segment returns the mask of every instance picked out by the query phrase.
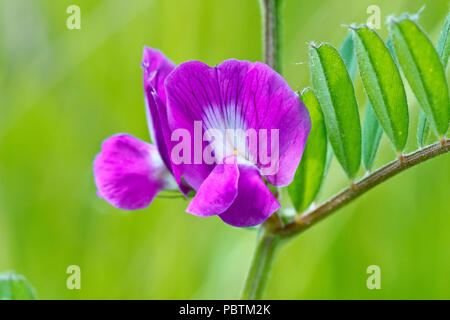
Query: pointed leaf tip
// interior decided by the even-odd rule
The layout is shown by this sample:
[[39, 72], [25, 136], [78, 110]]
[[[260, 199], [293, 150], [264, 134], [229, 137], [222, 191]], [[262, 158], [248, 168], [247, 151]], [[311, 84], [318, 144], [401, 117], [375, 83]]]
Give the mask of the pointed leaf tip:
[[447, 81], [445, 75], [444, 69], [439, 56], [431, 41], [415, 22], [408, 16], [404, 16], [396, 23], [390, 23], [389, 27], [398, 61], [419, 103], [436, 135], [441, 136], [445, 135], [448, 129], [450, 117], [450, 104]]
[[373, 30], [366, 26], [362, 26], [353, 32], [355, 45], [355, 51], [362, 81], [371, 105], [379, 122], [394, 146], [395, 151], [400, 152], [404, 149], [407, 141], [408, 133], [409, 119], [406, 95], [401, 77], [395, 62], [390, 53], [388, 48], [378, 34]]

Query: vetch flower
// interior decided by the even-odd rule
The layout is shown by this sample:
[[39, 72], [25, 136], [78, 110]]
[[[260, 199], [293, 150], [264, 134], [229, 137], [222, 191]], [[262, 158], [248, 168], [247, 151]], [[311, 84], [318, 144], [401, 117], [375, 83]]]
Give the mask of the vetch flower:
[[114, 206], [129, 210], [146, 208], [159, 191], [176, 186], [186, 195], [193, 187], [197, 192], [187, 208], [187, 212], [202, 217], [217, 215], [228, 224], [239, 227], [255, 226], [263, 222], [281, 206], [266, 184], [278, 187], [286, 186], [292, 181], [303, 152], [311, 124], [307, 109], [281, 76], [264, 63], [233, 60], [228, 60], [213, 68], [199, 61], [186, 62], [176, 67], [160, 51], [145, 47], [142, 65], [144, 72], [144, 86], [147, 116], [151, 137], [156, 147], [125, 134], [116, 135], [107, 139], [94, 163], [94, 172], [99, 194]]
[[[105, 140], [102, 145], [102, 149], [94, 161], [94, 174], [99, 196], [103, 198], [115, 207], [127, 210], [133, 210], [145, 208], [149, 205], [158, 192], [165, 189], [175, 189], [176, 185], [173, 178], [174, 168], [171, 163], [168, 151], [170, 147], [170, 140], [165, 103], [166, 95], [164, 87], [164, 80], [175, 66], [160, 51], [145, 47], [142, 64], [147, 119], [151, 137], [156, 147], [127, 134], [117, 134]], [[184, 182], [178, 180], [179, 189], [186, 195], [190, 189]]]
[[[292, 181], [304, 149], [311, 124], [307, 109], [281, 76], [265, 64], [245, 61], [227, 60], [214, 68], [197, 61], [185, 62], [174, 69], [165, 80], [165, 88], [169, 126], [173, 133], [181, 131], [193, 136], [195, 141], [180, 141], [186, 148], [179, 148], [184, 152], [194, 150], [193, 154], [179, 156], [185, 160], [177, 165], [176, 179], [181, 175], [197, 192], [187, 208], [187, 212], [201, 217], [217, 215], [228, 224], [239, 227], [255, 226], [263, 222], [281, 206], [264, 182], [263, 178], [272, 185], [279, 187], [288, 185]], [[277, 150], [276, 171], [267, 173], [265, 170], [269, 164], [262, 162], [260, 148], [267, 148], [266, 143]], [[198, 123], [206, 131], [221, 132], [224, 139], [210, 139], [207, 134], [198, 143]], [[258, 133], [263, 131], [265, 139], [260, 136], [256, 137], [257, 144], [251, 145], [249, 137], [241, 134], [251, 130]], [[211, 151], [218, 163], [207, 163], [198, 159]], [[177, 153], [171, 152], [171, 159], [176, 160]], [[269, 132], [277, 131], [276, 140]], [[230, 137], [226, 131], [231, 129], [234, 134]]]

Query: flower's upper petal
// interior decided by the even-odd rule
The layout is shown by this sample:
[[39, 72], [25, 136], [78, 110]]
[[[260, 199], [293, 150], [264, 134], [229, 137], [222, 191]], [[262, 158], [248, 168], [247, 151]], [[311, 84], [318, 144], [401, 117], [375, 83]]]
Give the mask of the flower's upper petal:
[[232, 205], [225, 211], [218, 216], [228, 224], [238, 227], [248, 227], [258, 225], [262, 223], [273, 213], [280, 208], [280, 204], [272, 193], [265, 184], [257, 168], [251, 165], [239, 164], [238, 194]]
[[[242, 105], [243, 116], [249, 127], [257, 130], [260, 135], [262, 130], [266, 132], [267, 140], [265, 144], [267, 150], [271, 151], [272, 133], [278, 132], [278, 156], [274, 156], [272, 160], [262, 162], [261, 157], [268, 153], [261, 149], [261, 135], [257, 136], [259, 143], [257, 164], [266, 180], [274, 186], [285, 186], [291, 183], [302, 156], [311, 125], [310, 117], [308, 111], [295, 92], [292, 91], [286, 81], [277, 73], [265, 64], [256, 62], [246, 74], [237, 105]], [[225, 62], [231, 65], [232, 62]]]
[[199, 216], [205, 217], [222, 213], [231, 206], [237, 195], [238, 189], [238, 183], [239, 173], [236, 158], [233, 156], [228, 158], [231, 161], [226, 161], [222, 164], [218, 164], [204, 181], [191, 201], [186, 211], [189, 213]]
[[165, 167], [155, 147], [132, 136], [125, 134], [117, 134], [105, 140], [102, 145], [102, 149], [95, 159], [94, 164], [94, 172], [95, 180], [98, 190], [98, 194], [115, 207], [127, 210], [131, 210], [142, 209], [148, 206], [159, 191], [163, 189], [168, 183], [169, 173]]
[[143, 59], [141, 65], [144, 71], [143, 73], [144, 87], [146, 93], [148, 87], [154, 88], [161, 99], [165, 104], [166, 100], [166, 94], [164, 86], [164, 82], [169, 73], [175, 68], [175, 65], [168, 59], [165, 56], [161, 51], [145, 46], [144, 45]]
[[[193, 134], [194, 121], [201, 121], [204, 130], [213, 129], [225, 130], [230, 129], [247, 131], [252, 128], [258, 135], [261, 130], [267, 132], [267, 148], [270, 152], [272, 128], [278, 130], [278, 143], [279, 156], [269, 163], [261, 161], [258, 149], [249, 148], [249, 157], [245, 158], [257, 166], [269, 182], [277, 186], [288, 185], [292, 180], [302, 155], [304, 146], [310, 129], [310, 119], [307, 109], [281, 76], [264, 64], [245, 61], [227, 60], [218, 66], [212, 68], [203, 63], [194, 61], [181, 64], [167, 77], [165, 84], [167, 93], [168, 121], [171, 129], [184, 128]], [[197, 188], [213, 168], [206, 165], [184, 165], [181, 173], [188, 179], [201, 181], [192, 186]], [[240, 154], [246, 153], [246, 140], [237, 138], [233, 143], [226, 142], [224, 149], [215, 153], [222, 159], [236, 152]], [[272, 167], [272, 162], [276, 162], [276, 171], [264, 170]], [[203, 143], [204, 148], [210, 143]]]

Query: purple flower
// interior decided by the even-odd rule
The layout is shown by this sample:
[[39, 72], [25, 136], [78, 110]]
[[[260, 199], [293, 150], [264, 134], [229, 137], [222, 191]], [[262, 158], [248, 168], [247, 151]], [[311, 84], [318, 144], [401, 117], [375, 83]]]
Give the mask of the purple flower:
[[[170, 138], [165, 103], [166, 95], [164, 87], [164, 81], [168, 74], [174, 69], [175, 65], [170, 61], [158, 50], [145, 47], [142, 64], [147, 120], [151, 137], [156, 147], [127, 134], [117, 134], [105, 140], [102, 145], [102, 150], [97, 156], [94, 162], [94, 174], [99, 196], [103, 198], [117, 208], [128, 210], [142, 209], [148, 206], [160, 190], [176, 188], [173, 177], [175, 168], [169, 158]], [[177, 180], [179, 189], [186, 195], [191, 189], [184, 182]]]
[[[274, 212], [279, 209], [280, 205], [264, 182], [263, 178], [273, 186], [281, 187], [291, 183], [302, 155], [311, 124], [307, 109], [281, 76], [263, 63], [251, 63], [247, 61], [228, 60], [215, 67], [210, 67], [204, 63], [195, 61], [183, 63], [171, 72], [165, 82], [169, 125], [172, 130], [187, 130], [191, 136], [196, 136], [195, 123], [201, 123], [204, 130], [215, 130], [223, 133], [224, 139], [203, 142], [200, 146], [191, 143], [191, 149], [200, 148], [203, 154], [211, 143], [219, 164], [196, 163], [195, 153], [187, 164], [181, 163], [176, 174], [180, 174], [197, 192], [188, 207], [187, 212], [199, 216], [217, 215], [228, 224], [240, 227], [254, 226], [263, 222]], [[235, 132], [265, 132], [267, 138], [269, 130], [278, 132], [277, 151], [277, 171], [263, 174], [269, 163], [263, 163], [257, 149], [261, 147], [262, 136], [257, 136], [256, 145], [250, 146], [248, 137], [238, 133], [229, 138], [226, 132], [227, 128]], [[263, 142], [272, 145], [272, 138]]]
[[311, 124], [307, 109], [281, 76], [263, 63], [232, 60], [227, 60], [214, 68], [197, 61], [186, 62], [176, 67], [159, 51], [145, 47], [143, 60], [144, 76], [144, 85], [151, 136], [158, 149], [128, 135], [114, 136], [105, 141], [94, 165], [94, 171], [100, 195], [117, 207], [131, 210], [146, 207], [159, 191], [171, 185], [169, 178], [173, 176], [181, 191], [186, 194], [189, 190], [188, 185], [197, 191], [186, 212], [199, 216], [217, 215], [228, 224], [240, 227], [254, 226], [263, 222], [281, 206], [265, 183], [280, 187], [288, 185], [292, 180], [302, 155]]

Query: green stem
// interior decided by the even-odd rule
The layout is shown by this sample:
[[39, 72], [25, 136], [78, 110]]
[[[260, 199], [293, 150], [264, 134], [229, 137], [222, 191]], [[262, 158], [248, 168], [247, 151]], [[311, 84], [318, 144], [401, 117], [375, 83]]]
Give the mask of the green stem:
[[242, 296], [242, 299], [251, 300], [261, 299], [265, 289], [275, 255], [277, 250], [280, 246], [282, 240], [279, 236], [269, 233], [263, 228], [261, 228], [261, 232], [258, 238], [257, 245], [246, 282]]
[[275, 70], [279, 73], [281, 73], [281, 28], [280, 19], [281, 7], [283, 0], [260, 0], [261, 6], [263, 25], [264, 60], [264, 62]]
[[[253, 300], [262, 298], [269, 275], [274, 257], [277, 250], [281, 243], [281, 239], [278, 235], [274, 235], [271, 231], [273, 227], [270, 222], [274, 219], [270, 219], [261, 227], [259, 236], [257, 241], [257, 245], [248, 275], [242, 296], [242, 299], [246, 299]], [[264, 62], [280, 74], [281, 72], [281, 38], [280, 17], [281, 5], [283, 0], [260, 0], [262, 14], [263, 34]], [[277, 215], [274, 213], [275, 220], [277, 220]], [[276, 221], [277, 226], [279, 221]]]

